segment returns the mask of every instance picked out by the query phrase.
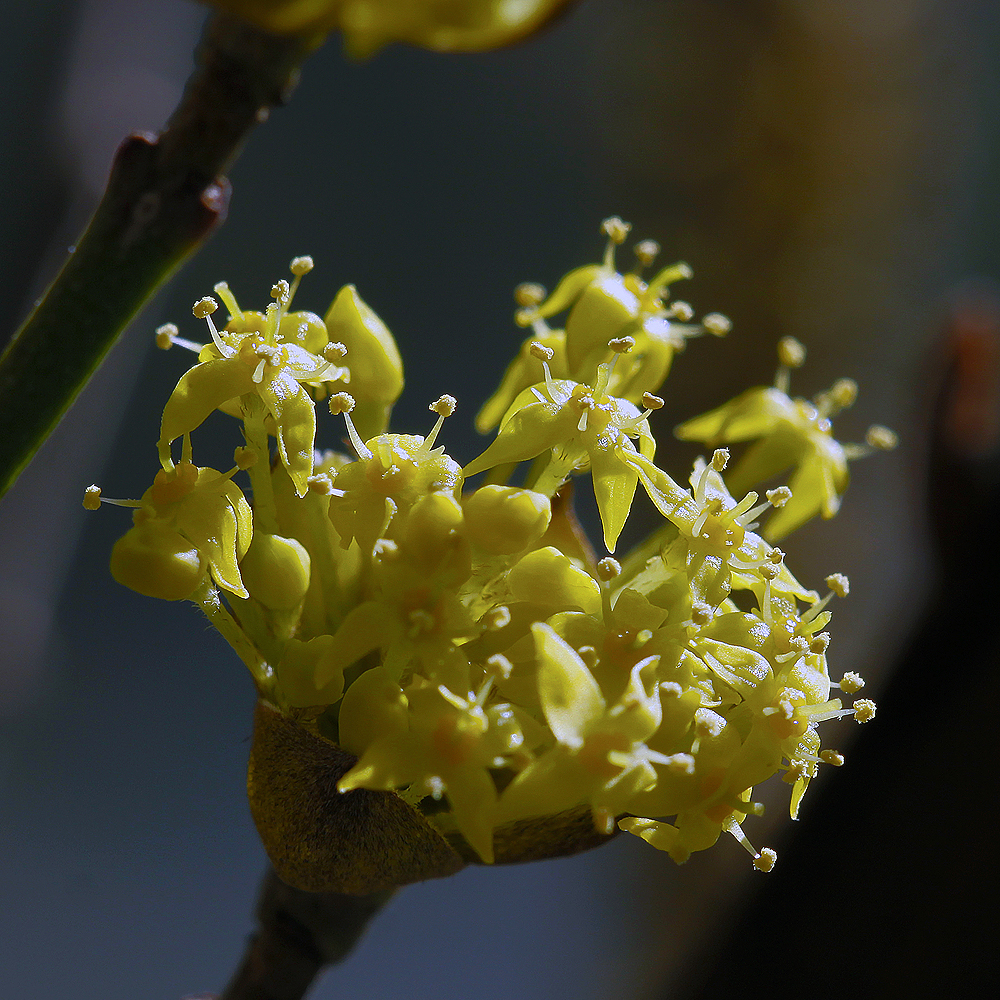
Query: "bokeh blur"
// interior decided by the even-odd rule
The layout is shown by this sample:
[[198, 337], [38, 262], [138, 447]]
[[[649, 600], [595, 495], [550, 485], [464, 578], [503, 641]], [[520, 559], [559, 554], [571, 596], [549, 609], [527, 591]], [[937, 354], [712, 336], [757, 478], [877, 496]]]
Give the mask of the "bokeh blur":
[[[853, 466], [854, 482], [838, 519], [809, 525], [784, 545], [797, 576], [814, 587], [831, 571], [850, 575], [852, 595], [835, 609], [833, 671], [861, 671], [873, 696], [906, 683], [907, 638], [935, 615], [935, 568], [925, 526], [930, 427], [947, 366], [946, 338], [974, 275], [987, 344], [996, 340], [1000, 142], [998, 134], [1000, 9], [984, 0], [895, 0], [837, 5], [820, 0], [584, 0], [542, 35], [505, 52], [447, 57], [396, 46], [355, 65], [332, 38], [307, 64], [295, 97], [254, 134], [231, 175], [234, 191], [228, 222], [134, 324], [62, 426], [0, 508], [0, 990], [6, 996], [123, 1000], [140, 996], [172, 998], [221, 988], [238, 961], [265, 860], [245, 804], [244, 779], [254, 693], [241, 664], [191, 608], [146, 600], [111, 581], [106, 560], [129, 515], [112, 507], [89, 515], [79, 501], [91, 481], [113, 496], [139, 496], [155, 472], [159, 412], [184, 360], [155, 350], [151, 331], [167, 318], [199, 337], [189, 305], [224, 278], [247, 303], [258, 303], [294, 254], [311, 253], [318, 264], [299, 292], [298, 306], [323, 312], [338, 287], [351, 281], [397, 335], [408, 373], [394, 428], [419, 433], [431, 425], [426, 403], [447, 391], [460, 400], [442, 443], [462, 462], [479, 448], [471, 420], [522, 335], [512, 322], [512, 288], [525, 279], [551, 285], [568, 268], [597, 259], [600, 219], [616, 212], [696, 272], [681, 297], [734, 319], [728, 339], [692, 342], [665, 387], [664, 428], [773, 377], [777, 338], [795, 335], [810, 351], [791, 387], [810, 396], [843, 375], [859, 380], [860, 401], [836, 422], [842, 439], [858, 441], [873, 421], [896, 428], [904, 446]], [[316, 1000], [353, 995], [414, 1000], [722, 996], [728, 984], [707, 977], [732, 947], [731, 980], [746, 996], [770, 995], [791, 949], [833, 953], [851, 933], [849, 914], [826, 934], [823, 895], [834, 885], [892, 886], [921, 878], [916, 855], [895, 853], [892, 840], [908, 823], [925, 829], [930, 865], [953, 821], [908, 785], [898, 821], [879, 824], [865, 812], [887, 796], [838, 793], [837, 808], [882, 838], [866, 853], [845, 842], [794, 848], [830, 810], [820, 780], [792, 830], [784, 785], [768, 796], [768, 817], [745, 825], [756, 846], [792, 849], [804, 873], [750, 952], [735, 950], [756, 925], [736, 923], [766, 879], [729, 839], [681, 867], [628, 836], [579, 858], [463, 874], [403, 890], [373, 925], [355, 954], [315, 989]], [[0, 146], [0, 247], [11, 329], [54, 273], [99, 197], [115, 147], [129, 131], [160, 129], [182, 90], [205, 12], [186, 0], [41, 0], [8, 13]], [[963, 475], [995, 501], [989, 379], [977, 421], [955, 447], [964, 457], [937, 520], [968, 508]], [[697, 450], [664, 444], [657, 459], [679, 479]], [[934, 723], [935, 693], [887, 703]], [[800, 941], [779, 920], [793, 908], [817, 933]], [[198, 461], [228, 463], [231, 436], [213, 457], [201, 433]], [[852, 770], [851, 725], [838, 735]], [[987, 349], [966, 365], [996, 368]]]

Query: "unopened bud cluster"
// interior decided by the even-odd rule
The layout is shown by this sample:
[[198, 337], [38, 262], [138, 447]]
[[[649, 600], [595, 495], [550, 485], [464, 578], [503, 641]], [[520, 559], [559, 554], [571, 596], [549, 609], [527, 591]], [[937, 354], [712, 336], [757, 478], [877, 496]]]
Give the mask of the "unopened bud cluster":
[[[842, 764], [839, 752], [821, 747], [818, 724], [847, 714], [866, 722], [875, 706], [864, 698], [846, 709], [830, 688], [853, 695], [864, 682], [853, 672], [834, 685], [827, 665], [831, 597], [848, 595], [847, 577], [832, 573], [825, 596], [800, 584], [773, 543], [814, 516], [833, 516], [847, 486], [847, 460], [893, 443], [888, 430], [874, 429], [867, 445], [842, 446], [832, 437], [831, 415], [854, 401], [845, 381], [812, 401], [788, 396], [789, 373], [806, 359], [801, 343], [781, 341], [777, 379], [679, 427], [679, 436], [708, 446], [683, 483], [659, 467], [649, 416], [663, 405], [661, 385], [688, 338], [728, 333], [730, 323], [716, 312], [693, 324], [691, 306], [669, 302], [669, 286], [691, 274], [683, 263], [642, 275], [660, 250], [651, 240], [635, 246], [635, 270], [619, 273], [614, 255], [630, 228], [617, 217], [602, 226], [608, 241], [602, 262], [570, 271], [549, 295], [537, 284], [518, 286], [516, 321], [530, 332], [475, 423], [496, 436], [480, 455], [463, 465], [437, 443], [457, 401], [445, 395], [429, 406], [437, 421], [425, 435], [389, 432], [389, 414], [403, 387], [402, 365], [393, 336], [351, 285], [341, 289], [325, 316], [290, 309], [300, 278], [312, 269], [311, 258], [296, 258], [263, 312], [242, 309], [225, 283], [193, 308], [209, 329], [204, 345], [181, 340], [176, 326], [160, 327], [157, 340], [195, 348], [199, 359], [180, 379], [164, 408], [158, 447], [160, 470], [136, 507], [133, 526], [114, 548], [112, 570], [118, 580], [146, 595], [196, 601], [252, 671], [262, 702], [347, 760], [334, 785], [340, 797], [362, 789], [395, 794], [442, 836], [488, 864], [509, 831], [587, 813], [587, 845], [621, 828], [682, 860], [730, 832], [767, 871], [775, 853], [751, 848], [740, 823], [761, 811], [753, 787], [778, 773], [791, 785], [791, 815], [821, 763]], [[570, 482], [590, 479], [608, 553], [614, 552], [639, 487], [661, 514], [661, 526], [631, 553], [596, 556], [572, 514]], [[243, 423], [235, 467], [225, 473], [194, 465], [191, 436], [217, 408]], [[353, 454], [316, 451], [316, 436], [350, 441]], [[759, 495], [751, 489], [790, 471], [790, 480]], [[734, 461], [725, 445], [755, 442]], [[84, 506], [98, 507], [101, 491], [91, 486]], [[252, 487], [252, 505], [235, 479], [245, 475]]]

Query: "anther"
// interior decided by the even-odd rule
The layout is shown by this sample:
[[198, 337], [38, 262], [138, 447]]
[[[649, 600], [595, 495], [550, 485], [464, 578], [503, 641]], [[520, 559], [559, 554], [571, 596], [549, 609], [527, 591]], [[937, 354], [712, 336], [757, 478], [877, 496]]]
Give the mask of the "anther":
[[655, 241], [650, 239], [645, 239], [636, 244], [633, 250], [635, 256], [639, 264], [643, 267], [647, 267], [651, 265], [659, 254], [661, 249], [660, 244]]
[[847, 408], [853, 405], [857, 398], [858, 392], [858, 384], [852, 379], [844, 378], [836, 381], [830, 389], [828, 394], [831, 401], [838, 410]]
[[486, 661], [486, 666], [490, 675], [494, 678], [500, 680], [506, 680], [510, 677], [513, 667], [511, 661], [502, 654], [498, 653], [489, 657]]
[[668, 756], [666, 766], [671, 773], [678, 775], [690, 775], [694, 774], [696, 761], [693, 755], [686, 753], [677, 753]]
[[607, 236], [612, 243], [619, 245], [625, 241], [631, 229], [631, 224], [624, 222], [619, 216], [612, 216], [602, 221], [601, 228], [602, 233]]
[[723, 314], [716, 312], [705, 315], [701, 322], [702, 327], [709, 333], [715, 336], [724, 336], [730, 332], [732, 328], [731, 320]]
[[875, 702], [869, 699], [859, 699], [853, 703], [853, 712], [855, 720], [861, 723], [867, 722], [874, 718], [876, 713], [876, 706]]
[[336, 415], [350, 413], [353, 409], [355, 405], [355, 398], [346, 392], [339, 392], [331, 395], [328, 402], [328, 407], [331, 414]]
[[326, 360], [334, 364], [344, 358], [348, 353], [347, 347], [341, 342], [334, 342], [326, 345], [323, 349], [323, 355]]
[[511, 614], [509, 608], [504, 605], [499, 605], [486, 612], [482, 617], [482, 622], [487, 631], [498, 631], [506, 627], [511, 622]]
[[598, 577], [602, 582], [609, 582], [617, 577], [621, 574], [622, 570], [621, 564], [612, 557], [608, 556], [599, 561], [596, 568]]
[[691, 621], [697, 626], [703, 626], [714, 619], [714, 612], [710, 605], [704, 602], [693, 602], [691, 612]]
[[546, 289], [541, 284], [530, 282], [527, 282], [517, 285], [514, 291], [514, 298], [517, 305], [523, 308], [530, 309], [539, 305], [543, 302], [546, 296]]
[[715, 450], [712, 457], [711, 464], [712, 468], [717, 472], [721, 472], [725, 469], [730, 457], [730, 453], [728, 449], [724, 448], [720, 448]]
[[314, 267], [314, 262], [312, 256], [300, 256], [292, 259], [289, 266], [291, 272], [295, 277], [300, 277], [310, 272]]
[[239, 446], [234, 451], [234, 462], [240, 471], [245, 471], [256, 464], [259, 456], [256, 450], [245, 446]]
[[335, 491], [332, 479], [328, 474], [320, 473], [307, 477], [307, 486], [309, 491], [322, 496], [329, 496], [342, 491]]
[[616, 354], [625, 354], [630, 352], [635, 346], [635, 339], [629, 336], [618, 338], [614, 338], [608, 342], [608, 347]]
[[865, 680], [857, 673], [852, 671], [844, 674], [839, 683], [839, 688], [847, 694], [853, 694], [857, 692], [865, 686]]
[[667, 312], [669, 316], [678, 319], [682, 322], [688, 322], [694, 317], [694, 310], [690, 304], [681, 300], [672, 302]]
[[101, 489], [95, 485], [87, 487], [84, 494], [83, 503], [84, 508], [91, 511], [99, 509], [101, 505]]
[[754, 867], [758, 870], [764, 872], [769, 872], [773, 869], [776, 862], [777, 856], [776, 852], [770, 848], [763, 848], [753, 861]]
[[838, 597], [843, 598], [848, 595], [850, 587], [849, 580], [844, 574], [835, 573], [825, 578], [825, 582], [832, 592]]
[[845, 759], [843, 754], [838, 751], [831, 749], [821, 750], [819, 754], [820, 760], [832, 766], [838, 767], [843, 766]]
[[205, 296], [197, 301], [192, 308], [192, 312], [195, 317], [201, 319], [206, 319], [217, 311], [218, 307], [217, 301], [213, 298], [209, 296]]
[[768, 563], [760, 567], [759, 573], [763, 579], [772, 581], [780, 575], [780, 566]]
[[886, 451], [894, 449], [898, 444], [898, 436], [890, 429], [881, 425], [874, 425], [869, 428], [865, 439], [869, 447], [879, 450]]
[[162, 350], [168, 350], [173, 346], [174, 340], [179, 334], [179, 329], [174, 323], [167, 323], [158, 327], [155, 332], [155, 340], [156, 346]]
[[786, 486], [782, 486], [771, 490], [767, 490], [765, 494], [769, 503], [776, 508], [784, 507], [792, 498], [792, 492], [790, 488]]
[[449, 417], [454, 413], [457, 405], [456, 397], [445, 394], [429, 405], [428, 409], [433, 412], [442, 417]]
[[645, 409], [649, 411], [653, 411], [661, 409], [665, 404], [664, 399], [649, 392], [644, 392], [641, 399], [642, 404]]
[[813, 636], [809, 641], [809, 651], [814, 654], [821, 654], [825, 653], [829, 646], [831, 637], [829, 632], [822, 632]]
[[536, 359], [546, 363], [552, 360], [554, 354], [554, 350], [544, 345], [537, 341], [532, 341], [529, 346], [529, 353]]
[[777, 351], [780, 365], [789, 368], [799, 368], [804, 364], [806, 356], [806, 350], [803, 344], [794, 337], [786, 336], [779, 341]]
[[783, 561], [785, 555], [780, 548], [774, 547], [768, 555], [769, 561], [776, 565], [780, 565]]
[[281, 279], [272, 286], [270, 293], [271, 297], [280, 303], [285, 303], [289, 299], [290, 287], [288, 282], [283, 279]]

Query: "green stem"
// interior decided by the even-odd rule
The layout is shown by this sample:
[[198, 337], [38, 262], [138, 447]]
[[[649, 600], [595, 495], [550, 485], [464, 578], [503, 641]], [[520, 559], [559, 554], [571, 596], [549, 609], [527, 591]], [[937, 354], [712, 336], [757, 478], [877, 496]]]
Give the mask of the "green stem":
[[232, 17], [220, 14], [208, 21], [199, 51], [199, 63], [162, 135], [137, 134], [127, 138], [117, 152], [106, 191], [90, 223], [59, 275], [33, 310], [0, 359], [0, 497], [8, 489], [71, 404], [127, 324], [156, 291], [225, 218], [231, 188], [223, 173], [231, 166], [253, 126], [266, 119], [269, 109], [286, 101], [297, 80], [300, 65], [321, 39], [314, 36], [274, 36]]
[[222, 602], [218, 591], [207, 579], [192, 596], [191, 600], [199, 606], [214, 627], [230, 645], [249, 669], [260, 694], [268, 696], [274, 681], [271, 669], [229, 612]]
[[247, 393], [241, 397], [244, 427], [244, 435], [247, 445], [257, 455], [257, 461], [247, 469], [253, 493], [254, 528], [269, 534], [278, 534], [277, 510], [271, 474], [270, 451], [268, 444], [268, 434], [264, 422], [266, 413], [263, 403], [255, 393]]

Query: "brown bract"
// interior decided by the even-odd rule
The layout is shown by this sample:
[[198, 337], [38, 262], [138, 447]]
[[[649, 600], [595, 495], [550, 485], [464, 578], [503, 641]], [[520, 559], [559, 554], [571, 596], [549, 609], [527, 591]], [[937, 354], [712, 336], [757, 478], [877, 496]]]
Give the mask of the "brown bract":
[[[433, 878], [449, 876], [479, 859], [458, 834], [447, 836], [395, 793], [361, 789], [344, 793], [337, 792], [337, 781], [358, 761], [356, 757], [264, 703], [258, 701], [248, 773], [248, 792], [251, 812], [271, 862], [283, 882], [308, 892], [334, 892], [361, 895]], [[506, 824], [495, 830], [496, 863], [514, 863], [569, 855], [595, 847], [612, 838], [596, 832], [588, 806], [558, 814]]]

